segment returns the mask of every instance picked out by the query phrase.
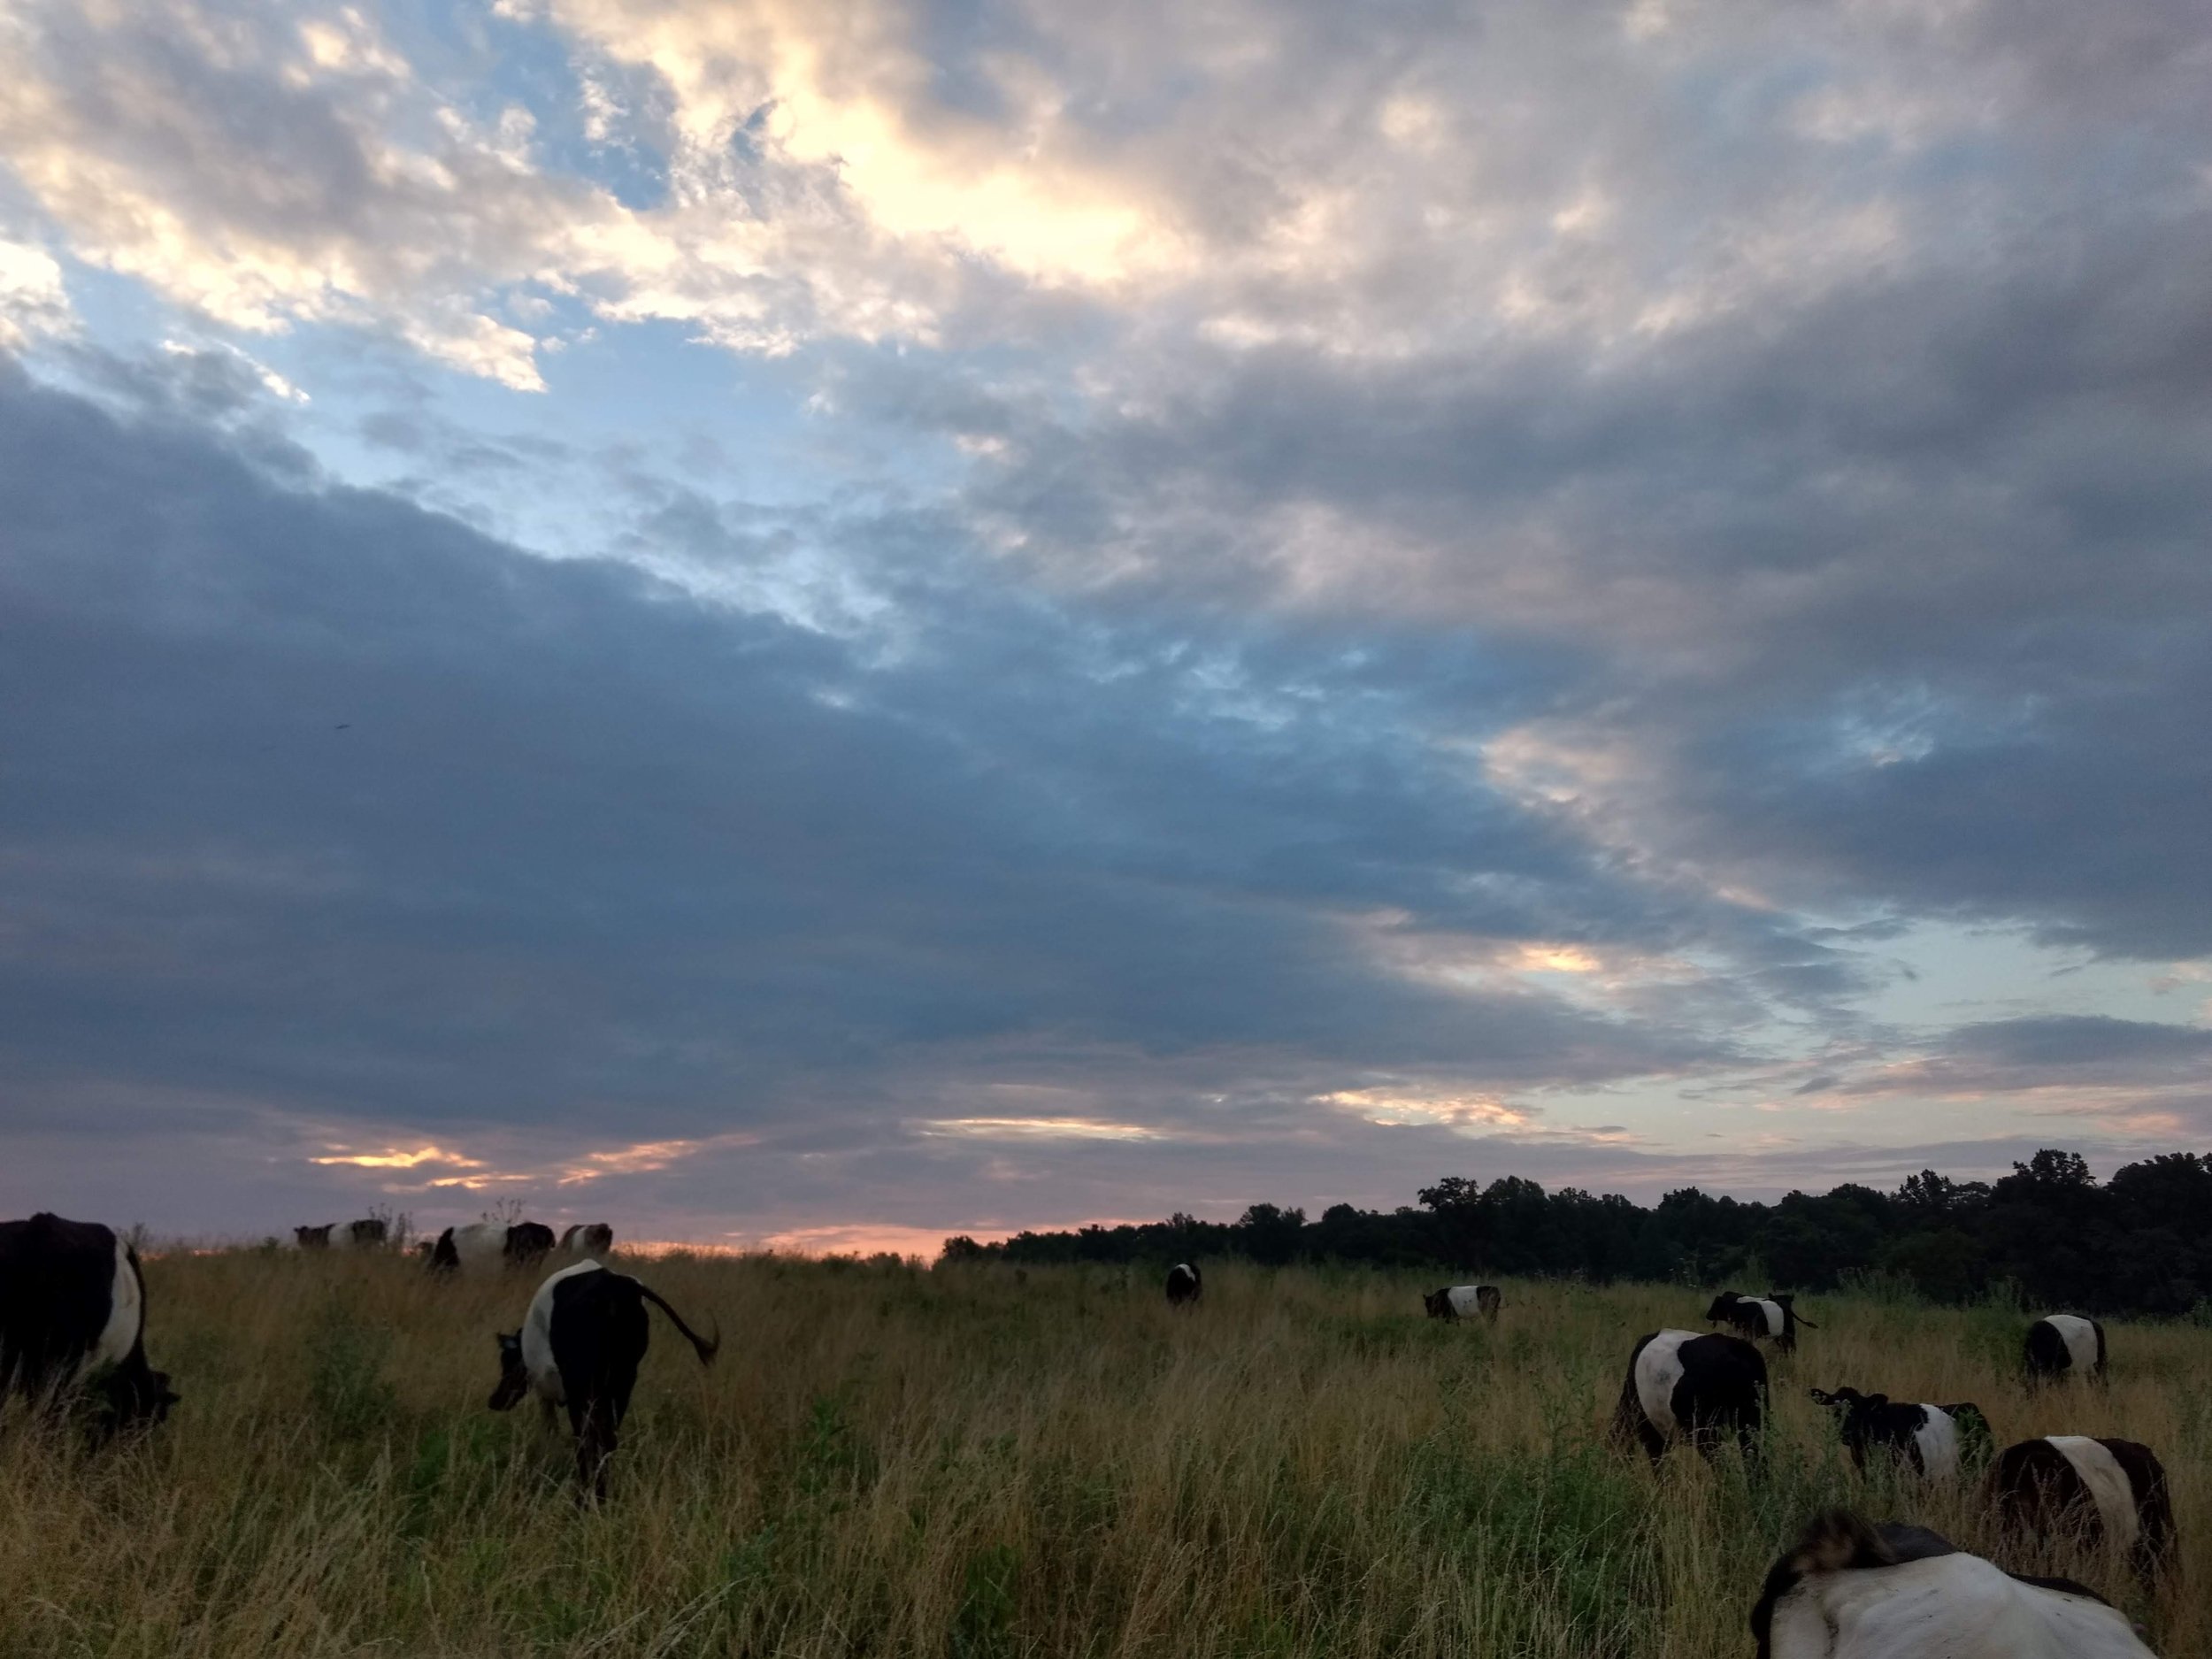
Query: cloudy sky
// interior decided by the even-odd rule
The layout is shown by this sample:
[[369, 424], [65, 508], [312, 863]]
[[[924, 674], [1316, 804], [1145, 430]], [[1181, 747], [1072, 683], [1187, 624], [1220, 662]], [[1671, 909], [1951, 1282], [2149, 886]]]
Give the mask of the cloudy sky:
[[2196, 0], [1811, 4], [678, 0], [0, 0], [0, 1204], [237, 1234], [392, 1206], [440, 1225], [503, 1200], [647, 1236], [828, 1248], [1274, 1202], [1393, 1206], [1447, 1172], [1655, 1194], [1689, 1182], [1751, 1195], [1938, 1168], [1985, 1175], [2044, 1143], [2117, 1162], [2212, 1141], [2212, 33]]

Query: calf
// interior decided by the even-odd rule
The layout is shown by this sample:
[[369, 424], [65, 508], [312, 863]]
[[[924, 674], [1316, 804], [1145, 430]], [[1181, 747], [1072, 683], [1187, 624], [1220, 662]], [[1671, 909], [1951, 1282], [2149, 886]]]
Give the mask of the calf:
[[1767, 1380], [1765, 1360], [1754, 1345], [1733, 1336], [1669, 1329], [1642, 1337], [1635, 1346], [1612, 1430], [1617, 1440], [1638, 1440], [1655, 1463], [1674, 1439], [1686, 1438], [1709, 1457], [1722, 1432], [1732, 1429], [1746, 1458], [1755, 1456]]
[[541, 1261], [553, 1248], [554, 1237], [549, 1226], [529, 1221], [511, 1225], [495, 1221], [484, 1221], [443, 1230], [431, 1251], [430, 1264], [433, 1271], [449, 1271], [465, 1267], [477, 1271], [500, 1263], [518, 1267], [530, 1266]]
[[1763, 1299], [1745, 1297], [1732, 1291], [1721, 1293], [1709, 1307], [1708, 1323], [1724, 1323], [1733, 1326], [1741, 1336], [1755, 1340], [1771, 1340], [1778, 1350], [1794, 1350], [1798, 1327], [1819, 1328], [1794, 1313], [1793, 1294], [1778, 1294]]
[[1470, 1285], [1443, 1288], [1424, 1294], [1424, 1304], [1429, 1317], [1449, 1319], [1469, 1317], [1479, 1311], [1487, 1320], [1494, 1322], [1502, 1304], [1501, 1294], [1495, 1286]]
[[1199, 1270], [1193, 1264], [1179, 1263], [1169, 1270], [1165, 1283], [1166, 1299], [1172, 1307], [1197, 1302], [1202, 1294], [1202, 1281]]
[[2056, 1435], [2017, 1442], [2001, 1452], [1988, 1479], [1988, 1491], [2001, 1520], [2009, 1526], [2040, 1536], [2071, 1531], [2088, 1545], [2108, 1543], [2145, 1579], [2154, 1574], [2173, 1548], [2174, 1523], [2166, 1471], [2148, 1447], [2126, 1440]]
[[712, 1363], [720, 1340], [699, 1338], [664, 1300], [637, 1279], [588, 1261], [557, 1271], [542, 1283], [530, 1304], [522, 1329], [496, 1336], [501, 1368], [500, 1380], [488, 1404], [493, 1410], [509, 1410], [528, 1393], [536, 1393], [549, 1420], [556, 1406], [565, 1406], [576, 1447], [580, 1492], [598, 1500], [605, 1496], [605, 1467], [615, 1449], [650, 1333], [645, 1302], [661, 1309], [705, 1364]]
[[70, 1221], [43, 1211], [28, 1219], [0, 1223], [0, 1398], [12, 1391], [34, 1398], [65, 1389], [81, 1377], [96, 1381], [105, 1402], [104, 1428], [111, 1431], [146, 1421], [160, 1423], [180, 1397], [170, 1390], [168, 1374], [150, 1370], [143, 1347], [145, 1295], [142, 1274], [134, 1249], [112, 1230], [100, 1224]]
[[1774, 1562], [1750, 1617], [1758, 1659], [2126, 1659], [2151, 1655], [2127, 1618], [2088, 1589], [2067, 1579], [2016, 1578], [1923, 1527], [1890, 1524], [1872, 1526], [1847, 1511], [1835, 1510], [1812, 1522], [1794, 1548]]
[[2101, 1379], [2106, 1360], [2106, 1338], [2101, 1322], [2076, 1315], [2055, 1314], [2038, 1319], [2029, 1327], [2024, 1342], [2024, 1363], [2031, 1383], [2055, 1379], [2070, 1374]]
[[1830, 1394], [1815, 1387], [1809, 1392], [1815, 1402], [1838, 1414], [1842, 1439], [1856, 1466], [1864, 1469], [1870, 1447], [1905, 1459], [1915, 1470], [1932, 1479], [1956, 1479], [1963, 1462], [1986, 1455], [1992, 1432], [1979, 1408], [1969, 1402], [1948, 1405], [1892, 1402], [1885, 1394], [1866, 1394], [1844, 1386]]
[[608, 1252], [612, 1248], [613, 1234], [611, 1227], [605, 1224], [580, 1224], [568, 1226], [561, 1236], [558, 1248], [565, 1254], [580, 1256], [592, 1256]]

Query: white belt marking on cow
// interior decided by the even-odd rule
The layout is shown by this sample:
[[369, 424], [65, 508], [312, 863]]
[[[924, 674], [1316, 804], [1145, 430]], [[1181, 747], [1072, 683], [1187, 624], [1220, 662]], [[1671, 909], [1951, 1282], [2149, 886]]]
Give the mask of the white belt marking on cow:
[[1771, 1337], [1780, 1337], [1786, 1331], [1786, 1318], [1784, 1310], [1778, 1302], [1765, 1299], [1753, 1299], [1763, 1314], [1767, 1333]]
[[1648, 1422], [1663, 1434], [1672, 1434], [1681, 1428], [1673, 1413], [1671, 1397], [1686, 1370], [1678, 1354], [1681, 1346], [1699, 1336], [1695, 1332], [1666, 1329], [1655, 1335], [1638, 1355], [1634, 1365], [1638, 1397]]
[[554, 1272], [541, 1285], [530, 1305], [521, 1333], [521, 1349], [524, 1364], [534, 1391], [542, 1398], [557, 1404], [565, 1403], [565, 1390], [551, 1345], [551, 1321], [554, 1310], [554, 1287], [562, 1280], [587, 1272], [606, 1271], [596, 1261], [586, 1261]]
[[1955, 1422], [1948, 1413], [1933, 1404], [1922, 1404], [1926, 1421], [1913, 1433], [1925, 1475], [1935, 1479], [1953, 1479], [1959, 1474], [1961, 1458], [1959, 1436]]
[[127, 1243], [118, 1234], [115, 1245], [115, 1268], [111, 1284], [110, 1313], [99, 1339], [87, 1360], [92, 1367], [119, 1363], [127, 1357], [141, 1338], [143, 1316], [143, 1299], [138, 1275], [131, 1262]]
[[2093, 1371], [2097, 1363], [2097, 1343], [2095, 1328], [2092, 1321], [2079, 1317], [2062, 1314], [2047, 1316], [2046, 1321], [2061, 1335], [2068, 1348], [2072, 1371], [2086, 1374]]
[[1815, 1575], [1793, 1588], [1777, 1604], [1770, 1632], [1773, 1659], [2116, 1659], [2150, 1654], [2134, 1636], [2124, 1614], [2093, 1599], [2025, 1585], [1984, 1559], [1961, 1553], [1886, 1566]]
[[2106, 1535], [2115, 1547], [2124, 1551], [2132, 1548], [2139, 1537], [2140, 1524], [2131, 1485], [2109, 1449], [2091, 1437], [2055, 1435], [2047, 1438], [2066, 1458], [2088, 1489], [2103, 1521]]

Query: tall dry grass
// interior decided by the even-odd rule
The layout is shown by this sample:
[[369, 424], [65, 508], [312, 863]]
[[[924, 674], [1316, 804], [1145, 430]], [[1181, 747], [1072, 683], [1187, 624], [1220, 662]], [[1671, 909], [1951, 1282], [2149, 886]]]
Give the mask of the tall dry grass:
[[2026, 1393], [2015, 1376], [2021, 1318], [1833, 1296], [1804, 1304], [1822, 1326], [1776, 1367], [1777, 1423], [1764, 1474], [1678, 1455], [1655, 1473], [1602, 1438], [1633, 1337], [1667, 1324], [1695, 1325], [1705, 1298], [1688, 1290], [1512, 1285], [1497, 1328], [1426, 1321], [1409, 1277], [1210, 1267], [1203, 1306], [1171, 1313], [1148, 1276], [1126, 1289], [1102, 1270], [912, 1271], [770, 1259], [653, 1260], [637, 1270], [696, 1322], [718, 1321], [727, 1341], [711, 1372], [660, 1328], [603, 1509], [573, 1505], [568, 1448], [525, 1409], [492, 1416], [493, 1332], [516, 1325], [536, 1278], [435, 1284], [402, 1258], [234, 1253], [150, 1263], [150, 1350], [187, 1400], [150, 1439], [92, 1455], [13, 1416], [0, 1442], [0, 1655], [131, 1656], [903, 1654], [963, 1659], [1019, 1654], [1659, 1655], [1747, 1655], [1747, 1611], [1769, 1561], [1810, 1511], [1831, 1502], [1936, 1525], [1969, 1548], [1997, 1544], [1970, 1493], [1926, 1493], [1893, 1475], [1855, 1476], [1803, 1389], [1847, 1382], [1909, 1398], [1979, 1401], [2003, 1441], [2046, 1431], [2126, 1434], [2156, 1447], [2175, 1477], [2182, 1572], [2153, 1600], [2101, 1560], [2064, 1563], [2143, 1617], [2170, 1659], [2212, 1659], [2211, 1330], [2114, 1325], [2111, 1386]]

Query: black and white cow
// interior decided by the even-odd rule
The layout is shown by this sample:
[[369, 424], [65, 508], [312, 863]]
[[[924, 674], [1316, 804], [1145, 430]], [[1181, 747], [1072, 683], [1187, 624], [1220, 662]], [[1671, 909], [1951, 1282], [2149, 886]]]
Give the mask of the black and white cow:
[[1733, 1336], [1669, 1329], [1642, 1337], [1634, 1347], [1612, 1430], [1623, 1444], [1633, 1438], [1656, 1463], [1672, 1440], [1685, 1437], [1709, 1457], [1723, 1432], [1732, 1430], [1746, 1457], [1755, 1456], [1767, 1385], [1765, 1359], [1751, 1343]]
[[111, 1430], [146, 1422], [160, 1423], [180, 1397], [170, 1389], [168, 1374], [150, 1369], [143, 1346], [146, 1301], [142, 1274], [134, 1249], [111, 1229], [97, 1223], [70, 1221], [43, 1211], [27, 1219], [0, 1223], [0, 1397], [12, 1392], [34, 1398], [59, 1392], [80, 1379], [97, 1386], [106, 1403], [103, 1426]]
[[2029, 1327], [2024, 1342], [2024, 1363], [2032, 1383], [2074, 1375], [2088, 1379], [2102, 1379], [2106, 1357], [2106, 1338], [2102, 1325], [2093, 1318], [2066, 1314], [2055, 1314], [2038, 1319]]
[[587, 1261], [562, 1269], [545, 1279], [534, 1297], [520, 1331], [496, 1336], [502, 1375], [488, 1404], [493, 1410], [509, 1410], [528, 1394], [536, 1394], [549, 1421], [556, 1407], [565, 1406], [575, 1443], [581, 1491], [603, 1499], [606, 1465], [616, 1448], [649, 1336], [646, 1302], [661, 1309], [705, 1364], [712, 1363], [720, 1341], [699, 1337], [662, 1297], [637, 1279]]
[[612, 1250], [613, 1231], [608, 1224], [578, 1224], [568, 1226], [561, 1235], [558, 1247], [562, 1253], [573, 1256], [595, 1256]]
[[1202, 1280], [1198, 1267], [1188, 1263], [1178, 1263], [1168, 1271], [1165, 1282], [1166, 1299], [1171, 1306], [1179, 1306], [1198, 1302], [1202, 1293]]
[[2016, 1578], [1922, 1527], [1886, 1523], [1875, 1527], [1846, 1510], [1819, 1516], [1770, 1571], [1749, 1620], [1759, 1659], [2130, 1659], [2152, 1655], [2128, 1619], [2089, 1589], [2066, 1579]]
[[2002, 1521], [2015, 1529], [2039, 1536], [2070, 1531], [2089, 1545], [2107, 1543], [2140, 1575], [2148, 1578], [2161, 1567], [2174, 1542], [2174, 1522], [2167, 1473], [2151, 1448], [2131, 1440], [2056, 1434], [2016, 1443], [2000, 1453], [1987, 1481], [1990, 1496]]
[[1749, 1298], [1728, 1290], [1715, 1298], [1706, 1317], [1709, 1322], [1732, 1325], [1739, 1334], [1752, 1340], [1771, 1340], [1778, 1350], [1793, 1350], [1799, 1328], [1819, 1328], [1794, 1313], [1793, 1294], [1777, 1294], [1765, 1298]]
[[[346, 1224], [342, 1241], [346, 1247], [357, 1249], [380, 1248], [388, 1241], [388, 1225], [385, 1219], [371, 1217]], [[319, 1226], [295, 1226], [296, 1246], [302, 1250], [322, 1250], [331, 1248], [338, 1224], [326, 1224]]]
[[1428, 1317], [1448, 1319], [1471, 1317], [1479, 1312], [1487, 1320], [1495, 1321], [1502, 1304], [1501, 1292], [1494, 1286], [1469, 1285], [1440, 1289], [1424, 1295], [1424, 1304]]
[[1970, 1402], [1945, 1405], [1892, 1402], [1885, 1394], [1865, 1394], [1847, 1386], [1831, 1393], [1812, 1387], [1809, 1397], [1837, 1415], [1843, 1441], [1856, 1465], [1863, 1470], [1870, 1448], [1902, 1458], [1919, 1472], [1933, 1479], [1955, 1480], [1964, 1464], [1986, 1457], [1992, 1437], [1989, 1425], [1978, 1407]]
[[499, 1264], [523, 1268], [539, 1263], [553, 1248], [555, 1239], [550, 1228], [540, 1223], [486, 1221], [444, 1229], [433, 1248], [429, 1264], [433, 1271], [448, 1271], [465, 1268], [477, 1272]]

